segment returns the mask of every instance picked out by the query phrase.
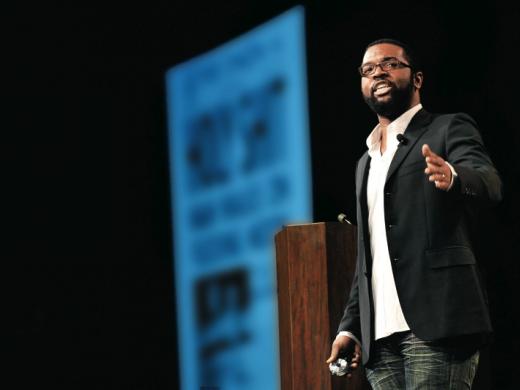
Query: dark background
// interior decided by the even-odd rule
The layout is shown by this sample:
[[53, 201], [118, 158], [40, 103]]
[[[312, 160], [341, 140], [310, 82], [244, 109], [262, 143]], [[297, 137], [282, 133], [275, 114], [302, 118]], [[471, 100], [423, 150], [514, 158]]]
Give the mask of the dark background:
[[[178, 387], [177, 355], [165, 117], [164, 72], [172, 66], [215, 47], [273, 17], [297, 3], [292, 1], [162, 2], [153, 3], [49, 7], [22, 4], [6, 15], [3, 58], [15, 68], [3, 73], [4, 124], [0, 155], [2, 160], [5, 206], [2, 219], [7, 229], [2, 246], [4, 267], [14, 265], [14, 286], [6, 297], [13, 310], [14, 356], [25, 372], [18, 382], [51, 383], [69, 388], [169, 389]], [[481, 264], [486, 274], [496, 335], [489, 352], [489, 370], [496, 389], [512, 388], [518, 360], [519, 305], [516, 298], [519, 279], [519, 165], [516, 151], [520, 146], [518, 119], [519, 7], [505, 3], [440, 1], [414, 2], [340, 1], [306, 1], [308, 78], [312, 147], [315, 221], [331, 221], [341, 210], [354, 217], [354, 163], [366, 148], [365, 139], [376, 119], [360, 98], [360, 82], [356, 71], [367, 43], [383, 36], [397, 37], [415, 46], [426, 64], [422, 103], [430, 112], [469, 112], [479, 124], [486, 145], [504, 181], [505, 200], [487, 221], [480, 243]], [[44, 372], [37, 375], [28, 367], [41, 367]]]

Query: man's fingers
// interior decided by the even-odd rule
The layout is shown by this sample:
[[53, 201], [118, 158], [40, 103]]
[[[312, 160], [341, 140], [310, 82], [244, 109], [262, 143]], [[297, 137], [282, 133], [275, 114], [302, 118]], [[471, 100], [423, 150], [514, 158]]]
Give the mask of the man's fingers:
[[439, 156], [433, 152], [427, 144], [422, 145], [422, 153], [425, 158], [426, 162], [429, 164], [437, 165], [438, 166], [442, 166], [444, 163], [444, 159], [443, 159]]
[[450, 168], [443, 158], [437, 155], [430, 149], [429, 145], [425, 144], [422, 147], [422, 153], [425, 158], [426, 163], [426, 167], [424, 171], [428, 176], [428, 180], [435, 183], [436, 188], [444, 190], [448, 190], [451, 183], [451, 176], [452, 176]]
[[445, 181], [446, 179], [446, 175], [442, 173], [438, 174], [433, 174], [429, 176], [429, 181], [433, 182], [433, 181], [437, 182], [438, 181]]
[[357, 368], [358, 368], [361, 358], [361, 347], [356, 343], [350, 367], [351, 367], [352, 370], [355, 370]]
[[332, 352], [330, 356], [326, 362], [328, 364], [329, 364], [335, 361], [337, 357], [337, 352], [333, 351]]
[[427, 167], [426, 167], [424, 172], [427, 174], [445, 174], [445, 168], [442, 166], [427, 164]]
[[339, 346], [335, 343], [333, 343], [332, 347], [331, 354], [326, 363], [329, 364], [336, 360], [339, 352]]
[[358, 363], [361, 359], [361, 349], [360, 345], [356, 343], [354, 350], [353, 359], [354, 362]]
[[352, 362], [358, 363], [360, 361], [360, 357], [361, 357], [360, 353], [356, 352], [354, 352], [352, 356]]
[[423, 144], [422, 149], [422, 153], [424, 157], [428, 157], [435, 154], [431, 151], [431, 150], [428, 144]]
[[425, 162], [426, 160], [427, 165], [442, 167], [445, 163], [444, 159], [438, 156], [428, 156], [430, 157], [426, 157]]

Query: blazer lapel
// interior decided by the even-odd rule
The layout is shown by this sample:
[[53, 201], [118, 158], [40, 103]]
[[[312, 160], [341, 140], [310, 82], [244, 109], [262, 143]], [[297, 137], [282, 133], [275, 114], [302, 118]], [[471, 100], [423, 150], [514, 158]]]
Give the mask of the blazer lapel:
[[356, 174], [356, 194], [361, 211], [361, 220], [358, 220], [358, 234], [362, 234], [365, 250], [365, 268], [363, 271], [367, 276], [371, 272], [366, 270], [371, 270], [370, 240], [368, 228], [368, 215], [367, 192], [367, 184], [371, 158], [370, 157], [367, 150], [359, 161]]
[[362, 201], [364, 200], [361, 197], [364, 191], [365, 202], [366, 204], [366, 178], [368, 175], [368, 171], [370, 159], [368, 152], [365, 152], [359, 161], [356, 173], [356, 194], [359, 200]]
[[422, 135], [427, 130], [427, 126], [432, 120], [432, 115], [422, 108], [412, 119], [405, 132], [405, 135], [407, 142], [399, 145], [391, 163], [387, 174], [386, 183], [396, 171]]

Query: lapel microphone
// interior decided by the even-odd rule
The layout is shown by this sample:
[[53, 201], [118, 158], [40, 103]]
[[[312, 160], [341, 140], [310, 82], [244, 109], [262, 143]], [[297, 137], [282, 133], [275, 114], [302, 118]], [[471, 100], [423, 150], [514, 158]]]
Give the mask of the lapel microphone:
[[402, 134], [397, 134], [397, 136], [396, 137], [399, 143], [399, 146], [404, 145], [406, 145], [408, 143], [408, 139]]

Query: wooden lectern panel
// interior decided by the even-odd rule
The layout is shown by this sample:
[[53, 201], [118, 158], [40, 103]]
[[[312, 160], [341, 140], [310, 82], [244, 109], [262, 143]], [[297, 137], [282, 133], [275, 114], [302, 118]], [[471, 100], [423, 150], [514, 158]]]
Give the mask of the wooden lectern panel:
[[336, 335], [336, 331], [347, 299], [355, 269], [356, 234], [355, 227], [334, 222], [287, 226], [275, 236], [277, 259], [277, 277], [280, 349], [281, 379], [282, 390], [311, 389], [347, 389], [352, 390], [367, 389], [361, 370], [351, 379], [332, 377], [325, 362], [330, 353], [331, 344]]

